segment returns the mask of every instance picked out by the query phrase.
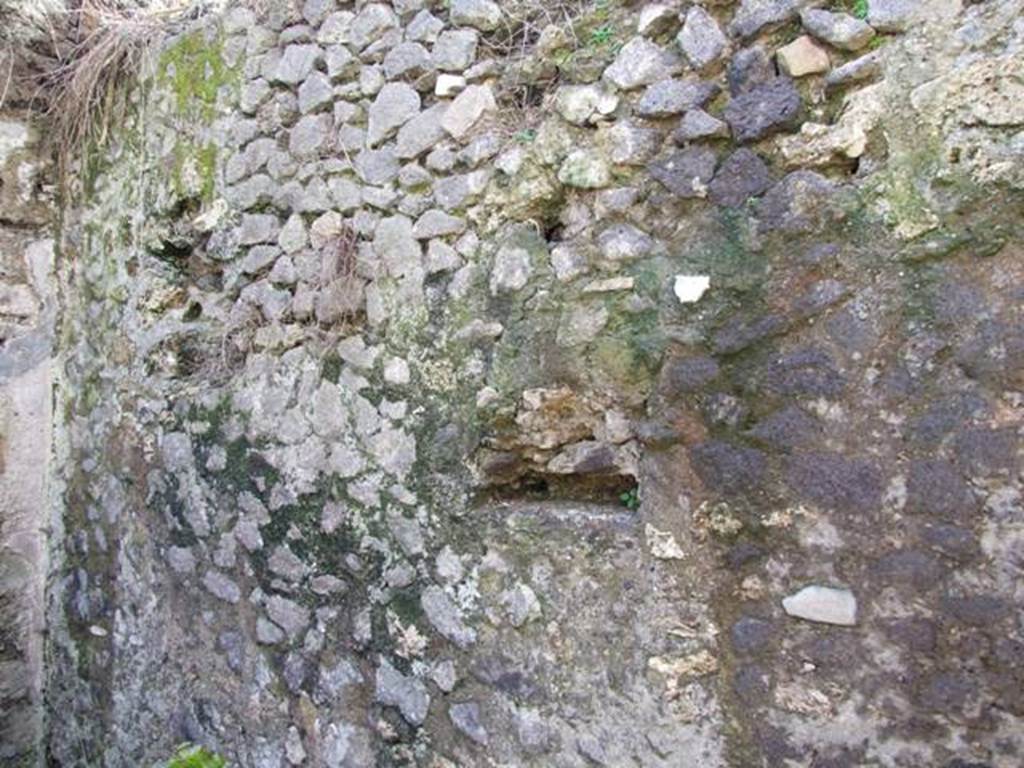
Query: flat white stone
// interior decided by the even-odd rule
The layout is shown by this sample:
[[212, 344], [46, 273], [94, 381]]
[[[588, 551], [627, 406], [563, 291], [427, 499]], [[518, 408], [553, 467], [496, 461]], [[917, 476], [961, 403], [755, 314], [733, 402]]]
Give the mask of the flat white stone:
[[583, 288], [583, 293], [602, 293], [632, 290], [636, 280], [632, 277], [614, 277], [604, 279], [596, 280], [589, 283]]
[[465, 89], [467, 82], [464, 76], [445, 73], [438, 75], [435, 87], [435, 95], [442, 97], [451, 97], [456, 95]]
[[685, 554], [673, 535], [669, 532], [660, 530], [648, 524], [645, 527], [645, 536], [652, 555], [657, 559], [667, 560], [685, 559]]
[[676, 275], [674, 285], [674, 292], [680, 302], [684, 304], [693, 303], [698, 301], [710, 287], [710, 276]]
[[849, 590], [812, 585], [782, 600], [783, 607], [788, 615], [810, 621], [845, 626], [852, 626], [856, 624], [857, 605], [856, 598]]

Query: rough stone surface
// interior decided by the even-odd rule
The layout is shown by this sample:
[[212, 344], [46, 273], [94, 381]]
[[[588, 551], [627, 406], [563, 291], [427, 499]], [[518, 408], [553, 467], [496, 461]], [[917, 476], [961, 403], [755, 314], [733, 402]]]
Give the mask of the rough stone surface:
[[604, 73], [604, 78], [615, 87], [627, 91], [667, 79], [680, 70], [680, 63], [674, 55], [645, 38], [639, 37], [632, 39], [623, 46], [614, 62]]
[[450, 30], [442, 33], [434, 44], [432, 50], [432, 58], [434, 66], [442, 71], [461, 72], [465, 70], [472, 64], [476, 54], [479, 36], [474, 30]]
[[743, 38], [750, 37], [767, 27], [779, 24], [795, 17], [803, 6], [812, 4], [806, 0], [742, 0], [738, 9], [729, 26], [729, 30], [733, 35]]
[[674, 194], [680, 197], [704, 197], [707, 193], [707, 186], [714, 174], [716, 162], [716, 155], [712, 150], [697, 147], [677, 151], [651, 164], [649, 168], [651, 176], [662, 184]]
[[803, 35], [778, 50], [776, 56], [781, 72], [792, 77], [799, 77], [827, 72], [830, 67], [830, 60], [826, 51], [814, 42], [810, 36]]
[[739, 142], [756, 141], [772, 133], [795, 127], [803, 105], [800, 95], [789, 78], [779, 77], [751, 88], [732, 98], [726, 107], [724, 115], [734, 138]]
[[[207, 4], [173, 20], [121, 84], [128, 108], [58, 167], [44, 139], [55, 132], [34, 89], [55, 39], [70, 47], [90, 33], [90, 19], [27, 24], [31, 3], [0, 13], [0, 51], [16, 50], [0, 120], [0, 764], [162, 766], [180, 743], [201, 744], [234, 766], [618, 766], [1001, 767], [1019, 763], [1024, 699], [1020, 668], [1021, 434], [1024, 156], [1020, 0], [868, 2], [869, 39], [857, 10], [786, 0], [564, 4], [305, 0], [301, 3]], [[775, 53], [806, 32], [826, 48], [832, 69], [793, 81], [776, 73]]]
[[497, 106], [494, 97], [493, 92], [489, 86], [472, 85], [468, 87], [450, 104], [441, 121], [442, 126], [446, 132], [456, 139], [461, 140], [467, 137], [483, 116], [496, 110]]
[[498, 4], [489, 0], [452, 0], [450, 8], [450, 16], [452, 23], [458, 26], [470, 26], [486, 32], [496, 29], [500, 23], [502, 18], [501, 10]]
[[421, 103], [419, 94], [411, 87], [403, 83], [389, 83], [382, 88], [368, 111], [367, 146], [374, 147], [380, 145], [385, 139], [389, 138], [403, 125], [419, 115]]
[[682, 29], [678, 35], [677, 42], [692, 67], [699, 70], [716, 61], [724, 52], [728, 42], [714, 18], [699, 6], [694, 6], [687, 12]]
[[736, 151], [723, 161], [708, 187], [709, 199], [716, 204], [728, 207], [742, 206], [749, 199], [763, 194], [771, 184], [771, 176], [767, 167], [757, 154], [745, 147]]
[[704, 106], [718, 93], [718, 87], [711, 83], [693, 79], [684, 80], [665, 80], [650, 86], [646, 89], [637, 107], [638, 114], [644, 117], [653, 118], [667, 117], [680, 114], [687, 110]]
[[880, 32], [895, 33], [903, 32], [909, 29], [914, 22], [920, 19], [923, 11], [921, 4], [915, 0], [869, 0], [867, 21], [875, 29]]
[[854, 626], [857, 622], [857, 602], [851, 591], [813, 585], [804, 588], [792, 595], [783, 599], [782, 604], [788, 615], [814, 622], [846, 626]]
[[857, 51], [869, 44], [874, 36], [874, 30], [864, 21], [844, 13], [835, 13], [815, 8], [807, 8], [800, 13], [801, 22], [805, 29], [819, 39], [833, 46], [849, 51]]
[[430, 702], [430, 696], [423, 682], [415, 678], [406, 677], [392, 666], [387, 660], [383, 660], [376, 674], [376, 685], [375, 696], [378, 703], [398, 708], [405, 720], [410, 724], [416, 726], [421, 725], [426, 718]]
[[724, 122], [712, 116], [701, 109], [689, 109], [683, 116], [673, 134], [673, 139], [678, 143], [682, 144], [696, 140], [714, 138], [725, 138], [729, 136], [729, 128]]

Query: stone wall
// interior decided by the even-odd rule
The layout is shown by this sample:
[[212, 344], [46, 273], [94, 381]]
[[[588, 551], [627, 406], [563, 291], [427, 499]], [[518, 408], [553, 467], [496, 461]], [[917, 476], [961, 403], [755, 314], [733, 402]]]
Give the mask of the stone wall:
[[37, 127], [19, 111], [0, 112], [0, 626], [0, 761], [11, 765], [32, 764], [42, 733], [42, 695], [44, 608], [44, 588], [47, 574], [46, 537], [51, 509], [47, 473], [52, 443], [52, 376], [50, 361], [55, 313], [53, 270], [53, 240], [48, 238], [53, 205], [43, 186], [49, 174], [40, 149]]
[[48, 758], [55, 765], [150, 766], [184, 739], [204, 744], [240, 766], [982, 766], [1016, 766], [1022, 745], [1020, 432], [1022, 412], [1022, 3], [871, 0], [859, 11], [785, 0], [667, 3], [310, 2], [232, 9], [176, 28], [140, 74], [129, 117], [107, 142], [84, 153], [62, 212], [54, 486], [60, 488], [48, 617], [47, 676]]

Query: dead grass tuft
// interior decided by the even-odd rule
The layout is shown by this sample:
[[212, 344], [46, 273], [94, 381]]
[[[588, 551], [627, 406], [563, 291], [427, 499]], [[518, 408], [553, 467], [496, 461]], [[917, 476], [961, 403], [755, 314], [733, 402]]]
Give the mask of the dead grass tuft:
[[144, 66], [147, 54], [179, 22], [199, 17], [205, 7], [202, 0], [0, 0], [0, 109], [10, 94], [14, 103], [44, 113], [50, 128], [48, 132], [63, 168], [68, 158], [80, 152], [90, 140], [102, 144], [108, 137], [112, 127], [122, 121], [127, 111], [130, 89], [127, 85], [138, 77]]
[[103, 145], [113, 126], [123, 121], [128, 107], [129, 91], [127, 84], [137, 77], [143, 66], [147, 51], [166, 34], [169, 24], [186, 16], [191, 6], [122, 9], [109, 0], [85, 0], [79, 9], [69, 12], [77, 41], [67, 54], [62, 56], [57, 66], [47, 77], [44, 87], [47, 94], [47, 116], [52, 121], [54, 141], [61, 157], [66, 158], [79, 153], [90, 140]]
[[594, 35], [599, 26], [603, 35], [614, 35], [613, 25], [609, 23], [622, 6], [620, 0], [510, 0], [502, 3], [502, 21], [499, 28], [482, 36], [481, 43], [491, 57], [501, 64], [501, 81], [497, 96], [502, 114], [496, 127], [505, 136], [525, 140], [547, 111], [545, 99], [579, 57], [592, 57], [600, 52], [602, 44]]
[[[546, 27], [554, 25], [563, 29], [574, 39], [573, 23], [582, 14], [593, 5], [593, 0], [509, 0], [501, 3], [502, 22], [498, 29], [484, 36], [482, 41], [495, 57], [506, 59], [523, 58], [528, 55]], [[577, 46], [580, 41], [573, 39], [573, 44]]]
[[340, 233], [336, 235], [325, 245], [322, 258], [321, 288], [331, 305], [331, 311], [326, 313], [333, 323], [347, 328], [356, 324], [362, 304], [363, 285], [357, 274], [358, 258], [358, 234], [350, 225], [344, 225]]

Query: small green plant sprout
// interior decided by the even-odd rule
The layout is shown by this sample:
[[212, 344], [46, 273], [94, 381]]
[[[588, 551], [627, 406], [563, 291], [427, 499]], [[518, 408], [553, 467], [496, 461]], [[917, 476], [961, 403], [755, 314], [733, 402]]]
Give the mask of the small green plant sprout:
[[536, 131], [533, 129], [523, 129], [514, 134], [514, 137], [517, 142], [524, 144], [532, 143], [536, 138]]
[[620, 494], [619, 499], [626, 508], [630, 510], [635, 510], [639, 507], [638, 486], [631, 489]]
[[853, 0], [852, 7], [852, 12], [855, 17], [862, 20], [866, 19], [868, 15], [868, 0]]
[[179, 746], [163, 768], [226, 768], [227, 764], [224, 759], [200, 746], [185, 743]]
[[610, 24], [605, 24], [592, 30], [590, 38], [590, 41], [593, 46], [602, 46], [611, 43], [614, 38], [615, 34], [614, 30]]

